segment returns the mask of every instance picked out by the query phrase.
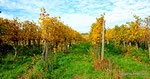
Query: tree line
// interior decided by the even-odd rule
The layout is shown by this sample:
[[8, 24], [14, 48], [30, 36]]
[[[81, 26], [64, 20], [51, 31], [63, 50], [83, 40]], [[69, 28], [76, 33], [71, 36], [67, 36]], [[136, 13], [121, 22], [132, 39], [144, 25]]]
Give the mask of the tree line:
[[40, 47], [42, 44], [42, 59], [46, 58], [46, 59], [48, 58], [48, 54], [53, 52], [57, 52], [61, 51], [65, 52], [66, 49], [74, 43], [80, 43], [81, 41], [85, 41], [84, 37], [83, 39], [80, 33], [74, 30], [70, 27], [62, 22], [61, 23], [60, 17], [50, 17], [48, 13], [47, 14], [44, 8], [41, 8], [41, 12], [38, 23], [39, 23], [39, 25], [32, 21], [27, 20], [22, 22], [17, 18], [12, 19], [14, 20], [4, 19], [0, 17], [0, 46], [4, 45], [5, 44], [11, 45], [14, 49], [14, 58], [16, 58], [18, 51], [18, 45], [22, 45], [23, 48], [27, 46], [29, 49], [33, 48], [33, 50]]
[[[90, 33], [89, 34], [90, 40], [91, 40], [93, 45], [95, 45], [98, 49], [99, 44], [103, 43], [103, 38], [105, 38], [105, 43], [106, 41], [108, 45], [111, 42], [115, 43], [116, 46], [120, 46], [118, 45], [123, 44], [123, 47], [126, 48], [128, 46], [132, 46], [133, 43], [138, 51], [139, 46], [143, 44], [146, 46], [149, 51], [149, 59], [150, 57], [150, 16], [146, 17], [147, 18], [142, 19], [138, 16], [134, 15], [135, 21], [128, 22], [125, 24], [120, 25], [122, 26], [115, 25], [115, 27], [113, 28], [107, 28], [106, 30], [105, 25], [106, 20], [104, 20], [104, 15], [100, 15], [102, 16], [100, 18], [96, 18], [96, 23], [93, 23], [91, 27]], [[103, 36], [102, 38], [103, 34], [105, 34], [104, 37]], [[105, 30], [104, 32], [102, 31]], [[99, 58], [99, 53], [98, 56]]]

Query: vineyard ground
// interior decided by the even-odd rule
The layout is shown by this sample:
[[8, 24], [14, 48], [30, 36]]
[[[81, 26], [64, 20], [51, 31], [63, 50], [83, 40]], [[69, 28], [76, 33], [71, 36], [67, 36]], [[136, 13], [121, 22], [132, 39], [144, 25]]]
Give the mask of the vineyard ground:
[[[119, 78], [130, 79], [128, 78], [137, 79], [150, 79], [150, 67], [149, 60], [147, 59], [141, 62], [141, 61], [142, 60], [133, 58], [133, 55], [139, 56], [142, 54], [138, 55], [135, 52], [137, 51], [129, 52], [128, 53], [128, 54], [132, 53], [134, 53], [130, 55], [125, 55], [120, 48], [115, 47], [112, 45], [106, 45], [105, 52], [105, 59], [110, 61], [111, 62], [107, 65], [110, 65], [109, 68], [105, 69], [96, 69], [95, 66], [94, 60], [91, 54], [91, 52], [89, 52], [90, 48], [94, 48], [93, 47], [91, 44], [87, 43], [80, 43], [82, 44], [74, 45], [68, 50], [71, 53], [66, 54], [59, 52], [61, 53], [53, 53], [51, 58], [50, 58], [42, 63], [40, 57], [41, 59], [41, 54], [35, 54], [31, 56], [25, 55], [26, 56], [21, 55], [17, 57], [17, 59], [13, 60], [13, 56], [11, 53], [9, 54], [4, 58], [2, 58], [0, 66], [0, 78], [5, 79], [11, 79], [15, 78], [22, 79], [34, 79], [39, 78], [39, 79], [43, 78], [58, 79], [108, 79], [113, 78], [117, 79]], [[138, 51], [144, 52], [147, 52], [142, 49]], [[146, 58], [146, 53], [141, 55], [143, 56]]]

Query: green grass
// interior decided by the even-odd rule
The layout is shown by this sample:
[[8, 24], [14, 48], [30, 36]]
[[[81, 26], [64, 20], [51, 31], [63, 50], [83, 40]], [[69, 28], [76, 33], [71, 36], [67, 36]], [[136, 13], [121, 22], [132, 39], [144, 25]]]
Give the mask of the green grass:
[[[1, 69], [0, 67], [0, 77], [4, 79], [14, 79], [18, 77], [29, 69], [34, 65], [32, 63], [33, 59], [34, 59], [40, 56], [35, 57], [27, 56], [21, 56], [17, 57], [14, 61], [13, 55], [8, 55], [7, 57], [2, 59], [2, 63], [0, 65]], [[36, 60], [35, 62], [37, 62]]]
[[[146, 58], [149, 58], [145, 55], [149, 52], [140, 48], [138, 51], [138, 53], [136, 49], [135, 48], [133, 52], [132, 50], [128, 53], [131, 55], [127, 56], [123, 54], [125, 53], [118, 54], [114, 54], [113, 50], [112, 48], [112, 52], [110, 48], [109, 50], [109, 47], [106, 46], [105, 50], [108, 52], [105, 52], [105, 57], [106, 59], [110, 59], [112, 62], [113, 63], [117, 65], [118, 65], [118, 73], [136, 74], [136, 73], [140, 75], [125, 75], [122, 77], [127, 78], [135, 78], [137, 79], [150, 78], [150, 65], [145, 63], [148, 59]], [[141, 56], [142, 54], [142, 57], [139, 57], [143, 60], [139, 60], [135, 61], [132, 57], [133, 56], [137, 56], [137, 57]], [[115, 48], [115, 51], [118, 52], [122, 51], [121, 48], [116, 47], [112, 47]], [[142, 75], [143, 73], [147, 75]], [[145, 62], [140, 62], [140, 61], [144, 61]], [[143, 59], [144, 57], [145, 59], [145, 60]]]
[[114, 63], [118, 65], [118, 73], [142, 73], [140, 74], [145, 73], [147, 74], [145, 75], [133, 75], [135, 76], [128, 75], [123, 77], [128, 78], [132, 78], [130, 77], [139, 78], [137, 79], [145, 78], [150, 76], [150, 66], [149, 65], [145, 65], [136, 61], [135, 61], [130, 57], [125, 56], [127, 57], [125, 57], [121, 55], [115, 56], [117, 55], [114, 56], [107, 53], [105, 53], [105, 57], [108, 59], [109, 59]]
[[98, 78], [98, 76], [102, 75], [102, 71], [95, 71], [92, 62], [91, 64], [92, 58], [91, 59], [90, 55], [87, 50], [89, 49], [89, 45], [87, 44], [80, 44], [77, 46], [75, 45], [70, 49], [71, 53], [70, 53], [66, 55], [67, 54], [60, 54], [62, 55], [58, 56], [56, 60], [54, 60], [55, 65], [56, 64], [55, 66], [57, 67], [54, 67], [53, 72], [51, 74], [52, 76], [51, 77], [55, 79], [57, 78], [64, 79], [79, 78]]
[[30, 68], [30, 62], [32, 61], [31, 57], [26, 59], [21, 59], [21, 57], [20, 57], [16, 59], [18, 60], [17, 61], [13, 60], [6, 59], [2, 59], [2, 63], [4, 64], [1, 64], [1, 66], [0, 73], [1, 71], [0, 76], [1, 78], [6, 79], [16, 78], [16, 77], [24, 72], [28, 69], [29, 66]]
[[[125, 79], [133, 78], [134, 79], [141, 79], [146, 78], [148, 79], [150, 75], [150, 65], [144, 62], [140, 63], [140, 61], [145, 61], [145, 60], [141, 58], [141, 60], [137, 61], [136, 61], [131, 57], [134, 56], [141, 56], [140, 52], [142, 53], [142, 57], [147, 57], [146, 54], [143, 54], [148, 52], [145, 50], [139, 49], [139, 51], [137, 53], [135, 49], [130, 55], [131, 56], [125, 56], [124, 53], [125, 53], [124, 50], [114, 46], [113, 44], [106, 45], [105, 48], [105, 59], [110, 60], [112, 69], [108, 68], [108, 70], [100, 70], [102, 69], [97, 70], [94, 68], [94, 64], [96, 63], [92, 63], [94, 60], [90, 53], [89, 54], [90, 47], [94, 48], [93, 47], [91, 44], [87, 43], [80, 43], [82, 44], [72, 45], [68, 51], [69, 53], [66, 54], [61, 52], [59, 53], [53, 53], [51, 58], [48, 59], [43, 62], [41, 62], [40, 57], [41, 59], [41, 54], [33, 56], [34, 55], [26, 55], [24, 56], [21, 54], [17, 57], [16, 62], [13, 58], [13, 55], [9, 53], [8, 53], [6, 57], [1, 59], [2, 63], [0, 65], [0, 78], [5, 79], [27, 78], [34, 79], [38, 78], [40, 79], [44, 78], [59, 79], [104, 79], [112, 79], [118, 77], [118, 76]], [[122, 75], [116, 75], [119, 73], [146, 73], [146, 75], [126, 75], [120, 76]], [[32, 54], [33, 52], [34, 51], [30, 51]], [[25, 50], [25, 51], [29, 52], [29, 51]]]

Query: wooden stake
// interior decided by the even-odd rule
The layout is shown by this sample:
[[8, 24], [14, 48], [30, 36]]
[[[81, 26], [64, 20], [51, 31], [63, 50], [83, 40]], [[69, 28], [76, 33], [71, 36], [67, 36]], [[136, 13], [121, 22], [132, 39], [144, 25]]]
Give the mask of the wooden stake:
[[105, 27], [105, 23], [104, 18], [105, 14], [104, 12], [103, 19], [103, 28], [102, 41], [102, 49], [101, 58], [101, 62], [104, 58], [104, 35]]

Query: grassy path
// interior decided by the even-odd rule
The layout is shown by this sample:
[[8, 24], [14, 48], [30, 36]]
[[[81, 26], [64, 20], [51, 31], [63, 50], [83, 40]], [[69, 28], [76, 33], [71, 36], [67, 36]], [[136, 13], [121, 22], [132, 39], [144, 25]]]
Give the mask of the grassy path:
[[89, 49], [89, 45], [87, 44], [79, 44], [81, 45], [74, 46], [69, 50], [72, 52], [66, 55], [65, 54], [61, 57], [59, 57], [57, 65], [57, 68], [55, 69], [54, 70], [52, 74], [53, 74], [53, 78], [56, 79], [56, 78], [65, 79], [84, 79], [93, 78], [97, 79], [95, 78], [100, 78], [102, 75], [102, 71], [95, 71], [92, 62], [91, 64], [92, 60], [92, 56], [91, 58], [90, 55], [89, 55], [87, 50]]
[[[16, 78], [20, 79], [23, 78], [34, 79], [38, 78], [40, 79], [44, 78], [61, 79], [115, 79], [119, 78], [128, 79], [150, 79], [150, 65], [140, 63], [127, 56], [123, 56], [122, 54], [113, 55], [110, 51], [105, 52], [105, 59], [109, 60], [111, 61], [110, 66], [111, 64], [111, 69], [109, 68], [106, 70], [96, 70], [94, 67], [93, 58], [88, 51], [92, 46], [86, 43], [83, 43], [78, 45], [74, 45], [67, 51], [70, 51], [71, 52], [67, 54], [59, 53], [60, 54], [56, 53], [52, 54], [53, 59], [51, 63], [50, 61], [51, 59], [48, 60], [44, 62], [46, 64], [42, 64], [40, 60], [40, 55], [35, 56], [31, 57], [18, 57], [17, 61], [10, 61], [10, 59], [8, 58], [1, 60], [3, 61], [1, 65], [0, 73], [0, 77], [3, 79], [9, 79]], [[140, 75], [130, 75], [134, 73], [136, 73]], [[118, 73], [121, 73], [125, 75], [118, 75]], [[147, 74], [142, 75], [139, 74], [142, 73], [140, 74], [145, 73]], [[117, 52], [117, 49], [115, 49], [115, 52]], [[106, 50], [108, 50], [107, 47]]]

